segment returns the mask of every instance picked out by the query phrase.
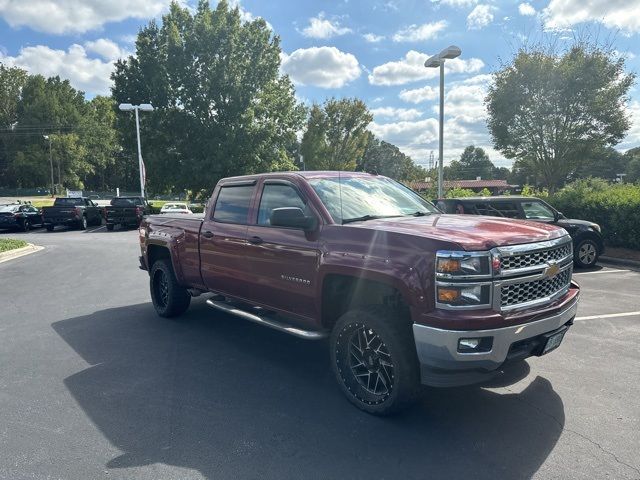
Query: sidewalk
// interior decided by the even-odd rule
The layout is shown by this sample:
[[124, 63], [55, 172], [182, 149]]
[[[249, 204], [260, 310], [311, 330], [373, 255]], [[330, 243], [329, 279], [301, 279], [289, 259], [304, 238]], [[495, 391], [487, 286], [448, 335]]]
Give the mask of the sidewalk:
[[632, 266], [630, 267], [640, 268], [640, 251], [625, 248], [615, 247], [606, 247], [605, 254], [600, 257], [600, 261], [622, 266]]

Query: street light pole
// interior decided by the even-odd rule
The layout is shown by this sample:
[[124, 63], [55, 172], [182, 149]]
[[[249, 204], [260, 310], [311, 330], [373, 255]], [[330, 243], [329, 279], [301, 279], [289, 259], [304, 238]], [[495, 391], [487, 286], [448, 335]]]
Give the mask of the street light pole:
[[440, 88], [439, 111], [439, 152], [438, 175], [438, 198], [443, 198], [443, 136], [444, 114], [444, 60], [442, 60], [439, 67], [440, 73]]
[[449, 46], [438, 54], [431, 57], [425, 62], [424, 67], [431, 68], [439, 67], [440, 83], [439, 119], [439, 148], [438, 171], [438, 198], [443, 198], [443, 138], [444, 116], [444, 65], [446, 59], [452, 59], [458, 57], [461, 53], [460, 47], [454, 46]]
[[141, 144], [139, 122], [139, 111], [154, 111], [152, 104], [146, 104], [134, 105], [126, 103], [123, 103], [118, 106], [121, 111], [129, 111], [133, 110], [135, 114], [136, 129], [137, 143], [138, 155], [139, 169], [140, 191], [143, 198], [145, 197], [145, 182], [144, 165], [141, 150]]
[[43, 135], [44, 139], [48, 140], [49, 146], [49, 159], [50, 163], [51, 183], [51, 192], [52, 198], [55, 194], [54, 179], [54, 172], [52, 158], [52, 152], [51, 139], [49, 135]]

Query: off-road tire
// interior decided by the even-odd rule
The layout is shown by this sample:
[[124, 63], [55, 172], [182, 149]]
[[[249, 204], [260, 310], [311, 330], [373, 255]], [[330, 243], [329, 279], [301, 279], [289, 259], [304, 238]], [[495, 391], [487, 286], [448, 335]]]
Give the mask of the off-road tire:
[[378, 415], [389, 415], [400, 411], [410, 406], [416, 399], [419, 391], [420, 379], [419, 364], [410, 323], [388, 307], [377, 305], [373, 305], [348, 311], [341, 317], [333, 328], [330, 340], [330, 349], [332, 368], [342, 391], [351, 402], [360, 409], [368, 413]]
[[109, 231], [113, 231], [115, 226], [114, 224], [106, 224], [106, 229]]
[[577, 243], [574, 253], [574, 262], [577, 267], [584, 268], [589, 268], [594, 266], [598, 260], [598, 245], [592, 238], [585, 238]]
[[46, 225], [45, 227], [48, 232], [50, 232], [54, 231], [55, 226], [53, 225]]
[[81, 230], [86, 230], [88, 225], [87, 220], [88, 219], [84, 216], [82, 216], [78, 224], [78, 228]]
[[153, 263], [150, 274], [150, 289], [153, 305], [159, 316], [168, 318], [179, 316], [187, 310], [190, 304], [191, 297], [187, 289], [179, 285], [172, 267], [170, 260], [164, 259], [160, 259]]

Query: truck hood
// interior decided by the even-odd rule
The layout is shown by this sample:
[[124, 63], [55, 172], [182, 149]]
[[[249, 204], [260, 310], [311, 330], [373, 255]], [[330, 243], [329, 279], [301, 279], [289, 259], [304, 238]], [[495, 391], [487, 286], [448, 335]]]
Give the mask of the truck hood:
[[402, 217], [372, 220], [348, 224], [352, 227], [391, 231], [409, 235], [420, 236], [431, 239], [455, 243], [465, 250], [487, 250], [495, 247], [551, 240], [568, 234], [564, 229], [556, 226], [536, 222], [484, 216], [433, 214], [422, 217]]

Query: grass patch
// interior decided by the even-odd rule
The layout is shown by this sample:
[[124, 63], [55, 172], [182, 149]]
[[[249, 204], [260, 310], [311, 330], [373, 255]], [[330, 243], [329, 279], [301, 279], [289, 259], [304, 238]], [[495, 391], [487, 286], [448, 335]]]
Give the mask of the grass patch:
[[39, 208], [47, 206], [53, 206], [54, 200], [56, 199], [52, 198], [45, 198], [47, 199], [35, 200], [31, 200], [31, 203], [34, 207]]
[[28, 245], [26, 241], [14, 239], [6, 239], [0, 238], [0, 253], [15, 249], [26, 247]]

